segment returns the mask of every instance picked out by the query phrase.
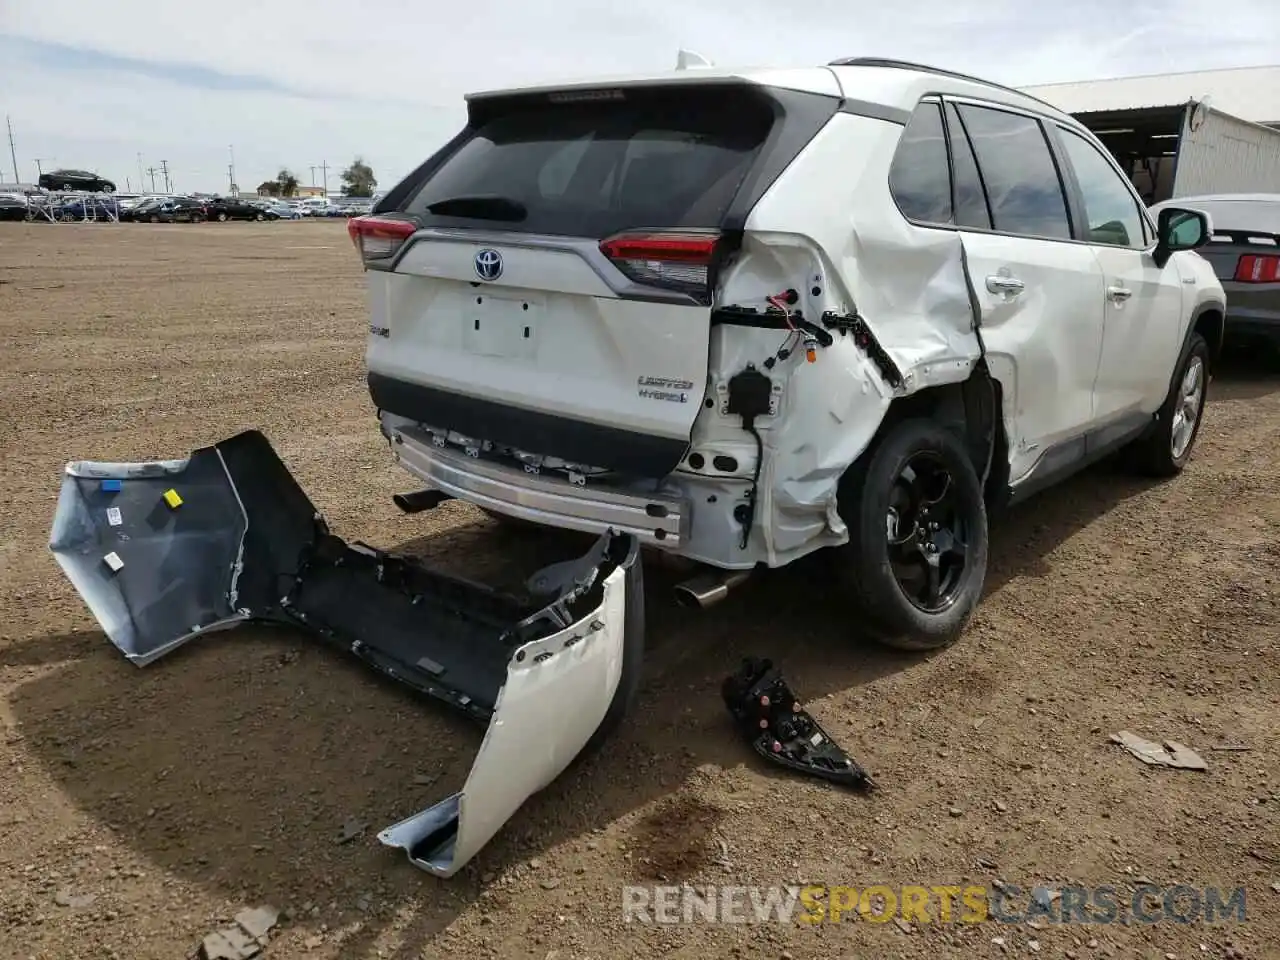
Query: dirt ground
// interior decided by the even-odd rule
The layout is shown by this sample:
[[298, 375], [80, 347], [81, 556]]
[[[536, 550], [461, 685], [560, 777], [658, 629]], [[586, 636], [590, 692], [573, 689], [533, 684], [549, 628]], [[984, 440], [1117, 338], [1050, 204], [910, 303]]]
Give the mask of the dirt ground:
[[[182, 226], [0, 224], [0, 436], [4, 475], [0, 552], [0, 957], [173, 960], [244, 908], [267, 903], [287, 912], [264, 958], [591, 957], [1280, 957], [1280, 365], [1237, 356], [1218, 373], [1194, 462], [1180, 479], [1155, 485], [1102, 465], [995, 522], [988, 593], [967, 637], [933, 657], [874, 648], [812, 573], [777, 573], [704, 614], [676, 609], [656, 568], [649, 579], [649, 651], [640, 706], [604, 750], [542, 792], [459, 877], [439, 882], [377, 843], [373, 833], [461, 785], [481, 730], [289, 632], [248, 629], [209, 638], [139, 671], [106, 642], [46, 549], [61, 469], [66, 460], [172, 458], [246, 428], [263, 428], [338, 533], [468, 568], [521, 562], [544, 550], [456, 502], [421, 516], [401, 516], [389, 496], [412, 487], [388, 458], [363, 386], [364, 305], [361, 272], [341, 222]], [[1115, 886], [1122, 906], [1141, 883], [1247, 890], [1245, 922], [897, 924], [847, 914], [841, 923], [624, 923], [623, 884], [854, 885]], [[772, 656], [818, 718], [878, 780], [875, 793], [855, 794], [767, 768], [736, 738], [719, 698], [719, 681], [748, 653]], [[1146, 767], [1107, 739], [1120, 729], [1187, 744], [1207, 758], [1207, 773]], [[371, 826], [350, 844], [335, 839], [351, 818]]]

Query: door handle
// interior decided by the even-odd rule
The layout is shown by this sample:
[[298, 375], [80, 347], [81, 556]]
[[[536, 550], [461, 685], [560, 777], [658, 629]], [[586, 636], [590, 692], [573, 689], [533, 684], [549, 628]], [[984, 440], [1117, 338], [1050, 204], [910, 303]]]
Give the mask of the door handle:
[[1122, 302], [1126, 301], [1132, 297], [1132, 291], [1127, 288], [1115, 286], [1107, 287], [1107, 297], [1114, 302]]
[[986, 286], [989, 292], [996, 294], [1004, 294], [1010, 296], [1015, 296], [1023, 291], [1025, 287], [1023, 281], [1011, 276], [999, 274], [986, 277]]

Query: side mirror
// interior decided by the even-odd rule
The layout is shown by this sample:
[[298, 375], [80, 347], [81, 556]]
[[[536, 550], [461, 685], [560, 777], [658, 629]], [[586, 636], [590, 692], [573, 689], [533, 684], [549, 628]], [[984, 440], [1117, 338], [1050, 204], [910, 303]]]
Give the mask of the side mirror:
[[1208, 243], [1212, 235], [1212, 223], [1207, 214], [1196, 210], [1170, 207], [1160, 210], [1157, 222], [1157, 244], [1153, 253], [1157, 266], [1163, 267], [1174, 252], [1196, 249]]

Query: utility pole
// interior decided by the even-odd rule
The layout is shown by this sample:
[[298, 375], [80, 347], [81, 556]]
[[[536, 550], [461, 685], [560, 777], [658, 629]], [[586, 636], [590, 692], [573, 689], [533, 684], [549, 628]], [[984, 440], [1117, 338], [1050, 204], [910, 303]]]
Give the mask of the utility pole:
[[171, 191], [169, 175], [167, 167], [167, 160], [163, 159], [160, 161], [165, 185], [165, 192], [170, 193]]
[[312, 164], [309, 168], [310, 172], [310, 178], [309, 183], [313, 188], [316, 184], [315, 177], [316, 166]]
[[16, 159], [16, 153], [11, 122], [10, 118], [6, 114], [6, 122], [8, 129], [8, 136], [14, 173], [15, 182], [19, 181], [18, 167]]
[[236, 185], [234, 163], [234, 145], [229, 145], [229, 171], [230, 189], [233, 194], [238, 193]]
[[44, 162], [53, 162], [51, 161], [57, 158], [34, 158], [34, 161], [37, 167], [38, 178], [43, 175], [42, 164]]
[[151, 183], [151, 192], [156, 194], [156, 187], [155, 180], [156, 170], [154, 166], [147, 168], [146, 172], [149, 174]]
[[327, 197], [327, 161], [322, 161], [321, 167], [323, 180], [322, 185], [322, 195]]
[[141, 152], [137, 152], [137, 159], [140, 187], [141, 190], [144, 180], [144, 171]]

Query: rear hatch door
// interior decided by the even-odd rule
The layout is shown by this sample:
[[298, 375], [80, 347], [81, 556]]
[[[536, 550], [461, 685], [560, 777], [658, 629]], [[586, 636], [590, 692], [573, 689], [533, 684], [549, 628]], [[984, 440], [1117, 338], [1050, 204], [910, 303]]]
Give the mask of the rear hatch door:
[[372, 326], [367, 355], [371, 394], [379, 408], [461, 436], [574, 463], [650, 476], [664, 476], [680, 462], [703, 396], [708, 364], [711, 286], [719, 233], [775, 121], [769, 98], [757, 85], [700, 83], [673, 86], [490, 98], [472, 102], [469, 131], [444, 161], [374, 219], [399, 218], [417, 230], [398, 250], [366, 244]]

